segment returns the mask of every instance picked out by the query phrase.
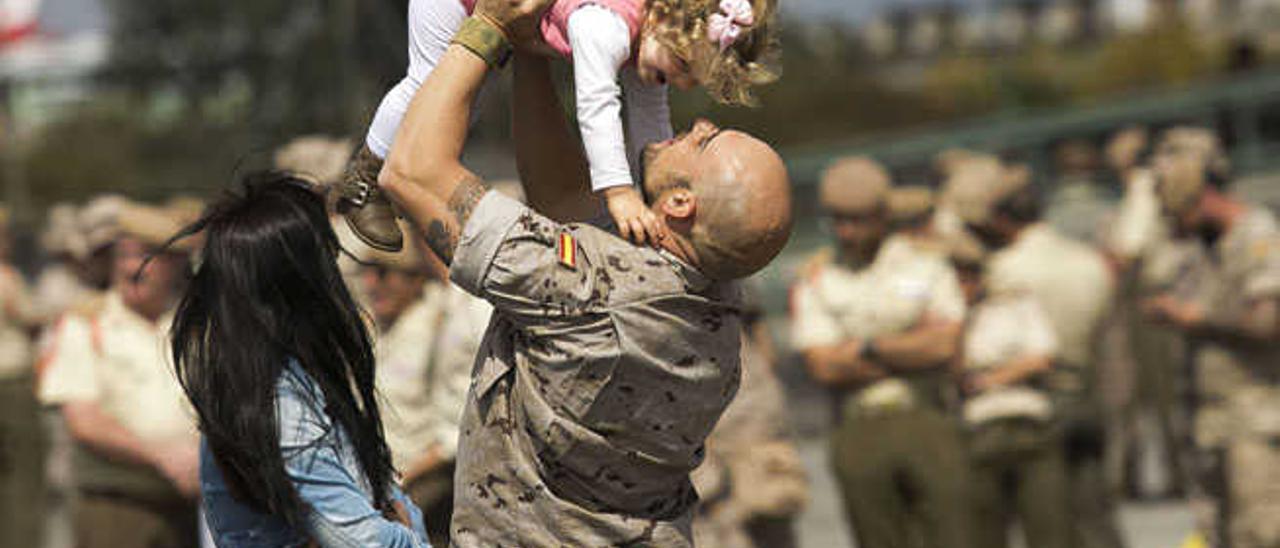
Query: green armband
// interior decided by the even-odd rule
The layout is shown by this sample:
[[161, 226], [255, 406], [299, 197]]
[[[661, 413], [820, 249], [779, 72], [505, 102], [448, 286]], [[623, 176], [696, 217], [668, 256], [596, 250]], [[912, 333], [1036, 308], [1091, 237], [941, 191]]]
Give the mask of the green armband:
[[474, 15], [465, 19], [461, 27], [452, 39], [452, 43], [462, 46], [482, 59], [492, 68], [501, 68], [505, 66], [513, 52], [512, 46], [502, 29], [482, 15]]

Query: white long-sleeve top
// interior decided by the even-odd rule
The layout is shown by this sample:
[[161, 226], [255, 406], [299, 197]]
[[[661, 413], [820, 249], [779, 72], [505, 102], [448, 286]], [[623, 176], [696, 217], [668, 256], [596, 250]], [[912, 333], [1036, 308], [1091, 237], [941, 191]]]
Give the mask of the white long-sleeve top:
[[[633, 183], [633, 173], [638, 173], [640, 153], [646, 144], [669, 139], [672, 135], [666, 85], [646, 85], [628, 63], [632, 50], [629, 29], [622, 17], [600, 5], [588, 4], [576, 10], [569, 18], [569, 37], [573, 55], [577, 115], [590, 170], [593, 191]], [[461, 2], [450, 0], [411, 0], [409, 8], [409, 67], [407, 76], [387, 93], [379, 107], [367, 134], [366, 143], [377, 156], [386, 158], [399, 126], [414, 95], [447, 50], [451, 38], [467, 15]], [[625, 131], [622, 104], [627, 104]]]
[[[639, 77], [634, 68], [626, 66], [632, 50], [628, 25], [619, 15], [602, 6], [589, 4], [577, 9], [568, 20], [569, 37], [573, 56], [577, 117], [590, 169], [592, 191], [599, 191], [607, 188], [633, 184], [632, 168], [639, 168], [640, 153], [645, 145], [672, 137], [666, 85], [647, 85]], [[627, 115], [625, 136], [622, 116], [624, 95]]]

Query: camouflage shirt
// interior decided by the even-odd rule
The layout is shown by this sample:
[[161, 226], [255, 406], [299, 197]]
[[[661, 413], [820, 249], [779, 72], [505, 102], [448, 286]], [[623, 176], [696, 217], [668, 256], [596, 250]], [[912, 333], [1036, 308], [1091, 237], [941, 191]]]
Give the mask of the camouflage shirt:
[[592, 226], [558, 224], [493, 191], [480, 202], [464, 230], [451, 271], [452, 280], [463, 289], [492, 302], [496, 312], [480, 349], [462, 422], [455, 487], [452, 541], [459, 546], [691, 546], [690, 519], [697, 498], [688, 475], [703, 460], [705, 439], [736, 392], [740, 376], [740, 328], [737, 284], [715, 284], [668, 253], [634, 245]]

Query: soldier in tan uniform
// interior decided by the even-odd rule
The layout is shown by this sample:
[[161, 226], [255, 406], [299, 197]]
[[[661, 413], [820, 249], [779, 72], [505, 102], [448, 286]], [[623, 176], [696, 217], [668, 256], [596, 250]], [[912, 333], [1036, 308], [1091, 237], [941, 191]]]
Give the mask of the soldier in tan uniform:
[[408, 245], [400, 253], [372, 252], [362, 269], [361, 280], [377, 329], [375, 349], [377, 386], [387, 405], [383, 414], [387, 442], [407, 493], [423, 512], [427, 531], [433, 545], [446, 546], [453, 507], [453, 477], [461, 416], [470, 382], [470, 373], [492, 310], [488, 303], [466, 294], [444, 279], [434, 277], [417, 245]]
[[1024, 289], [1036, 298], [1050, 320], [1059, 343], [1054, 371], [1047, 377], [1047, 385], [1054, 395], [1058, 419], [1065, 431], [1063, 437], [1071, 490], [1074, 546], [1111, 548], [1123, 545], [1114, 518], [1114, 500], [1104, 472], [1105, 433], [1093, 378], [1103, 319], [1110, 309], [1113, 292], [1111, 275], [1101, 255], [1087, 246], [1066, 237], [1040, 221], [1039, 202], [1025, 169], [1006, 167], [994, 158], [967, 163], [954, 177], [955, 210], [967, 228], [994, 252], [987, 267], [988, 284]]
[[44, 484], [45, 439], [34, 390], [31, 339], [40, 323], [23, 276], [9, 262], [10, 241], [8, 211], [0, 208], [0, 546], [39, 546], [46, 502]]
[[167, 333], [172, 310], [187, 275], [188, 259], [184, 250], [172, 248], [155, 256], [139, 275], [143, 262], [181, 226], [163, 209], [129, 204], [119, 215], [121, 235], [112, 246], [112, 288], [101, 298], [76, 309], [60, 322], [47, 356], [39, 393], [43, 403], [59, 407], [76, 445], [72, 468], [79, 497], [73, 521], [79, 547], [180, 547], [196, 545], [197, 437], [194, 422], [170, 363]]
[[[671, 230], [652, 247], [641, 248], [597, 227], [563, 222], [595, 218], [600, 206], [587, 191], [586, 163], [563, 118], [545, 58], [516, 58], [514, 123], [517, 157], [530, 208], [490, 190], [458, 162], [471, 102], [488, 69], [484, 59], [498, 59], [505, 35], [481, 17], [472, 17], [414, 99], [381, 175], [381, 188], [405, 211], [436, 253], [451, 266], [451, 279], [461, 288], [493, 303], [495, 314], [481, 348], [461, 426], [451, 540], [456, 546], [691, 546], [691, 518], [698, 499], [688, 476], [703, 458], [705, 440], [738, 388], [741, 352], [738, 286], [733, 281], [763, 268], [785, 244], [790, 232], [789, 186], [783, 162], [771, 148], [754, 138], [701, 121], [680, 137], [647, 147], [643, 188], [651, 208]], [[539, 20], [530, 15], [507, 35], [524, 36]]]
[[808, 480], [789, 425], [782, 386], [774, 370], [775, 355], [758, 290], [748, 283], [744, 301], [741, 387], [733, 403], [728, 407], [707, 441], [706, 459], [693, 475], [693, 482], [702, 500], [693, 523], [695, 544], [702, 548], [789, 548], [797, 545], [793, 523], [808, 500]]
[[[1180, 492], [1186, 478], [1184, 453], [1189, 434], [1187, 415], [1183, 399], [1188, 377], [1185, 343], [1181, 334], [1165, 326], [1146, 321], [1139, 309], [1141, 301], [1150, 296], [1175, 290], [1183, 273], [1192, 268], [1202, 251], [1194, 241], [1173, 239], [1162, 215], [1156, 191], [1156, 177], [1140, 158], [1147, 147], [1147, 132], [1141, 128], [1128, 128], [1116, 134], [1107, 147], [1108, 163], [1124, 184], [1124, 194], [1102, 245], [1118, 272], [1116, 316], [1121, 327], [1116, 334], [1127, 346], [1122, 350], [1132, 367], [1126, 379], [1129, 388], [1117, 429], [1122, 433], [1116, 438], [1126, 445], [1129, 463], [1151, 461], [1150, 455], [1137, 450], [1146, 447], [1168, 471], [1164, 493]], [[1139, 493], [1149, 492], [1143, 482], [1134, 481], [1129, 484]], [[1166, 137], [1157, 148], [1157, 155], [1169, 145]], [[1173, 130], [1165, 136], [1178, 135], [1182, 130]]]
[[1280, 546], [1280, 448], [1280, 303], [1280, 227], [1270, 211], [1242, 200], [1229, 192], [1229, 161], [1213, 134], [1185, 130], [1171, 137], [1168, 148], [1153, 160], [1161, 206], [1173, 223], [1175, 236], [1198, 238], [1207, 248], [1207, 260], [1190, 296], [1169, 294], [1151, 298], [1144, 306], [1149, 317], [1185, 332], [1193, 345], [1197, 405], [1194, 411], [1194, 437], [1197, 450], [1197, 485], [1216, 505], [1216, 512], [1202, 513], [1202, 530], [1214, 547], [1253, 548]]
[[838, 161], [822, 176], [819, 201], [830, 217], [837, 245], [803, 273], [793, 289], [791, 343], [803, 355], [813, 378], [840, 393], [840, 424], [832, 438], [832, 459], [857, 544], [865, 548], [909, 546], [952, 547], [964, 545], [967, 540], [964, 498], [967, 467], [957, 426], [945, 412], [943, 402], [948, 362], [953, 358], [965, 307], [958, 283], [943, 253], [920, 253], [907, 244], [896, 253], [887, 253], [889, 177], [882, 167], [867, 158], [849, 158]]
[[1053, 370], [1058, 341], [1051, 324], [1035, 298], [1023, 288], [992, 285], [984, 279], [986, 252], [974, 239], [959, 237], [950, 244], [950, 257], [963, 287], [969, 309], [957, 371], [964, 396], [962, 416], [966, 429], [966, 442], [973, 467], [971, 484], [973, 546], [995, 548], [1007, 546], [1012, 523], [1017, 519], [1026, 538], [1025, 545], [1039, 548], [1072, 547], [1065, 465], [1058, 432], [1053, 423], [1054, 408], [1050, 393], [1043, 389], [1043, 379]]
[[891, 189], [887, 201], [891, 235], [885, 243], [886, 252], [895, 257], [899, 252], [905, 252], [909, 258], [911, 253], [920, 253], [933, 254], [939, 257], [945, 257], [946, 249], [943, 238], [936, 228], [935, 219], [935, 195], [930, 188], [919, 186], [902, 186]]

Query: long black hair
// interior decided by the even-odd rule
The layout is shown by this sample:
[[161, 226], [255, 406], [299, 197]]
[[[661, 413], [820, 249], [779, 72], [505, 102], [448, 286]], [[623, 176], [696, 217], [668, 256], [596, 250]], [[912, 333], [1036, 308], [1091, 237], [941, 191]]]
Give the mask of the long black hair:
[[328, 220], [323, 197], [306, 182], [285, 173], [267, 172], [246, 176], [239, 190], [215, 204], [180, 236], [205, 232], [202, 261], [177, 311], [172, 330], [172, 349], [177, 376], [198, 415], [200, 428], [234, 497], [253, 508], [298, 523], [304, 507], [287, 475], [281, 450], [276, 402], [276, 384], [288, 360], [295, 359], [323, 392], [324, 402], [316, 402], [349, 437], [373, 493], [375, 506], [386, 510], [393, 471], [374, 391], [374, 359], [366, 322], [344, 283], [336, 262], [341, 248]]

